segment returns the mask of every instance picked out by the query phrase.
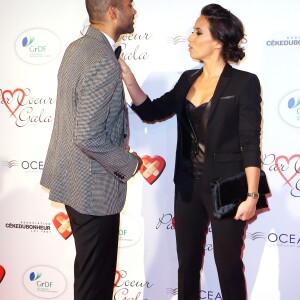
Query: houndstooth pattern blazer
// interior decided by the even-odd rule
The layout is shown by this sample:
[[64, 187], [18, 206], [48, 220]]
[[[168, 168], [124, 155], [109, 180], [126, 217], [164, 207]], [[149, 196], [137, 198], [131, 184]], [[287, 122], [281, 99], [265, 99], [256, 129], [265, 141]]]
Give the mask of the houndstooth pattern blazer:
[[69, 205], [81, 213], [98, 216], [119, 213], [124, 205], [126, 194], [126, 183], [131, 177], [135, 171], [138, 161], [134, 155], [124, 150], [125, 136], [127, 135], [126, 108], [121, 77], [121, 69], [113, 51], [107, 39], [99, 30], [90, 27], [85, 35], [69, 45], [65, 53], [58, 72], [58, 89], [54, 125], [40, 184], [50, 190], [49, 199]]

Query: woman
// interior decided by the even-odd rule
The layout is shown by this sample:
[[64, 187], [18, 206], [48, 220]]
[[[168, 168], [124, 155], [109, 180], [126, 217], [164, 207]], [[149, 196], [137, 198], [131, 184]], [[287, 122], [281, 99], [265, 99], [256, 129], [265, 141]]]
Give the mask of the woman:
[[[164, 119], [176, 113], [178, 128], [178, 135], [174, 181], [175, 185], [175, 212], [177, 249], [179, 265], [178, 276], [178, 299], [183, 300], [199, 299], [200, 283], [200, 272], [203, 262], [205, 239], [209, 222], [211, 222], [214, 247], [214, 254], [223, 300], [246, 300], [246, 288], [241, 257], [246, 221], [255, 216], [260, 168], [260, 146], [261, 102], [259, 81], [256, 75], [232, 68], [227, 62], [239, 62], [245, 55], [239, 44], [244, 37], [244, 30], [241, 21], [226, 9], [216, 4], [210, 4], [203, 8], [191, 34], [188, 39], [191, 58], [203, 62], [203, 68], [199, 70], [190, 70], [183, 73], [173, 89], [159, 98], [151, 101], [138, 85], [133, 74], [125, 63], [121, 61], [124, 80], [134, 104], [132, 108], [143, 120], [151, 122]], [[235, 218], [216, 220], [213, 216], [214, 209], [209, 184], [212, 179], [231, 176], [243, 170], [246, 172], [249, 196], [239, 205]]]

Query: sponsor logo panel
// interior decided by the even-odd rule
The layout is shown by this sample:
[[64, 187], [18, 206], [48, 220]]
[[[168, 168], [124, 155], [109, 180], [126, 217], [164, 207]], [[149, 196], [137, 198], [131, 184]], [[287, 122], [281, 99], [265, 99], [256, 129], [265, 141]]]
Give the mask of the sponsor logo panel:
[[290, 191], [290, 195], [295, 198], [300, 198], [300, 154], [296, 153], [291, 155], [281, 154], [277, 155], [272, 153], [270, 154], [265, 154], [263, 157], [262, 162], [265, 168], [270, 172], [276, 172], [281, 179], [282, 183], [282, 187], [289, 187]]
[[24, 32], [20, 34], [16, 41], [15, 48], [16, 52], [20, 59], [27, 63], [36, 65], [40, 65], [48, 63], [52, 61], [59, 55], [61, 48], [61, 43], [57, 35], [53, 32], [47, 29], [39, 28], [35, 28]]
[[71, 227], [70, 220], [67, 214], [63, 212], [59, 212], [53, 217], [52, 221], [59, 234], [65, 239], [68, 239], [72, 233], [72, 231]]
[[144, 155], [142, 158], [143, 163], [140, 169], [140, 171], [145, 180], [151, 185], [159, 178], [163, 171], [166, 165], [165, 159], [160, 156], [156, 155], [152, 157], [148, 155]]
[[137, 219], [130, 215], [126, 214], [121, 214], [120, 217], [119, 239], [118, 247], [122, 248], [131, 246], [135, 244], [139, 241], [142, 234], [142, 229], [140, 224]]
[[263, 240], [265, 241], [273, 246], [291, 248], [300, 248], [300, 235], [296, 233], [284, 232], [271, 232], [267, 234], [259, 231], [260, 232], [252, 232], [254, 233], [247, 232], [246, 235], [246, 239], [250, 239], [254, 242], [259, 242], [259, 240]]
[[12, 169], [10, 170], [16, 169], [20, 169], [26, 172], [27, 173], [41, 173], [43, 169], [44, 165], [44, 161], [32, 160], [21, 160], [23, 161], [16, 160], [12, 159], [14, 160], [6, 160], [2, 161], [2, 164], [3, 168]]
[[26, 232], [37, 233], [41, 233], [46, 234], [51, 233], [51, 224], [47, 222], [39, 221], [23, 221], [17, 222], [14, 221], [10, 222], [6, 222], [5, 227], [6, 229], [11, 230], [21, 230]]
[[300, 46], [300, 36], [299, 36], [291, 35], [293, 36], [279, 37], [266, 41], [266, 45], [269, 47], [287, 47]]
[[26, 126], [35, 124], [39, 126], [41, 124], [48, 124], [53, 122], [54, 118], [54, 110], [56, 101], [54, 98], [46, 96], [40, 96], [34, 95], [30, 88], [24, 88], [19, 87], [12, 89], [0, 89], [0, 105], [5, 107], [6, 115], [9, 122], [14, 122], [16, 126], [21, 128]]
[[48, 266], [44, 266], [36, 266], [32, 267], [26, 271], [23, 277], [23, 283], [27, 291], [31, 294], [37, 297], [47, 299], [56, 298], [64, 293], [67, 285], [66, 279], [65, 278], [60, 271], [52, 267]]
[[148, 281], [140, 280], [135, 278], [125, 270], [122, 270], [118, 271], [117, 269], [116, 273], [115, 282], [115, 286], [113, 298], [115, 300], [131, 300], [143, 299], [141, 294], [146, 292], [144, 291], [151, 289], [154, 285], [154, 284]]
[[281, 101], [279, 105], [279, 112], [282, 119], [288, 124], [296, 127], [300, 127], [300, 90], [297, 90], [290, 93], [284, 97]]
[[[222, 300], [221, 292], [217, 291], [209, 290], [200, 290], [199, 300], [200, 299], [206, 300], [204, 299], [211, 300]], [[178, 288], [167, 288], [167, 292], [166, 293], [174, 296], [178, 295]]]

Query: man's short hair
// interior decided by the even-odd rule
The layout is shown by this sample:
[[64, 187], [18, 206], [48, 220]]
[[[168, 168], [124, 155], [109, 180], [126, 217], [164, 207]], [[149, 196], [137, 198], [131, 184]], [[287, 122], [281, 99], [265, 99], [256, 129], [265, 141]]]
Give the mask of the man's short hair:
[[122, 0], [86, 0], [86, 7], [89, 17], [90, 22], [100, 20], [102, 19], [108, 10], [109, 6], [115, 6], [119, 8], [121, 8], [121, 4]]

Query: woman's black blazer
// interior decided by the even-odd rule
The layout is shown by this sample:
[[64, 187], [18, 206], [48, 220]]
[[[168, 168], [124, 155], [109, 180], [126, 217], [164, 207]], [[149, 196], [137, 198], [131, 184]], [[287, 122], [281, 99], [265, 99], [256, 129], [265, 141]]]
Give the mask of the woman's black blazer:
[[[235, 69], [228, 64], [226, 64], [218, 82], [216, 89], [212, 98], [208, 114], [206, 129], [205, 156], [204, 161], [204, 179], [209, 181], [216, 178], [226, 176], [231, 176], [249, 166], [255, 166], [260, 168], [261, 164], [260, 142], [261, 110], [260, 84], [257, 76], [251, 73]], [[178, 160], [188, 152], [192, 143], [191, 126], [187, 120], [184, 103], [188, 92], [193, 83], [202, 72], [202, 69], [185, 71], [181, 76], [173, 89], [162, 96], [152, 101], [148, 98], [139, 106], [132, 105], [132, 109], [138, 114], [143, 121], [148, 122], [153, 122], [165, 119], [175, 114], [177, 117], [177, 132], [178, 138], [177, 142], [176, 159], [174, 179], [176, 184]]]

